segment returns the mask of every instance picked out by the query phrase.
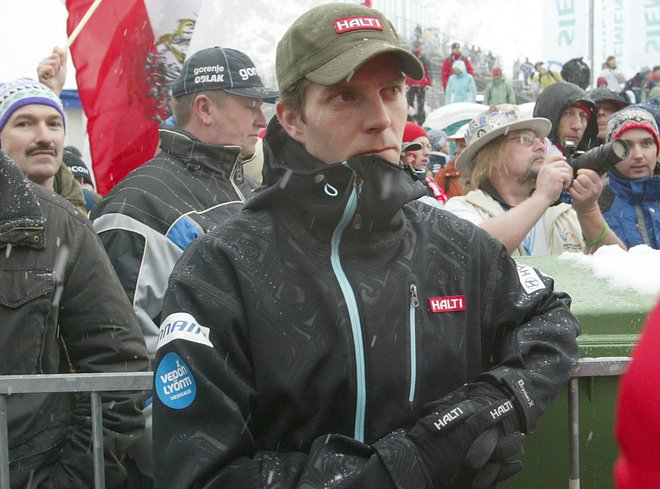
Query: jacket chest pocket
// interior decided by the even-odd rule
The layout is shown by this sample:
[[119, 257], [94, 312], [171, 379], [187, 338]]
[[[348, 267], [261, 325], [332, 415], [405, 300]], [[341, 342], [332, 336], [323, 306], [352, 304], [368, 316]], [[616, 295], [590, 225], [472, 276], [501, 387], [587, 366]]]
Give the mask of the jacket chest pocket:
[[[20, 374], [42, 373], [42, 364], [44, 352], [47, 343], [55, 342], [57, 319], [57, 308], [52, 305], [55, 287], [54, 277], [49, 269], [20, 268], [8, 269], [0, 269], [0, 344], [5, 353], [0, 356], [0, 373], [9, 375]], [[49, 359], [49, 363], [54, 361], [56, 366], [59, 362], [58, 353], [55, 358]]]

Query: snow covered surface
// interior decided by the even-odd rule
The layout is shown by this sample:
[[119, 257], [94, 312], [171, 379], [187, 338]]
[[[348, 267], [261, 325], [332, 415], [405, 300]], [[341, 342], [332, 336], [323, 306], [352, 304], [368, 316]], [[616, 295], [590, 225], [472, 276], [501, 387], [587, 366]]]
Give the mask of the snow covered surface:
[[645, 245], [635, 246], [626, 252], [617, 246], [612, 245], [600, 247], [593, 255], [586, 255], [579, 253], [565, 253], [561, 255], [560, 259], [573, 261], [580, 265], [590, 269], [595, 277], [605, 279], [614, 286], [632, 290], [642, 294], [649, 294], [660, 298], [660, 250], [655, 250]]

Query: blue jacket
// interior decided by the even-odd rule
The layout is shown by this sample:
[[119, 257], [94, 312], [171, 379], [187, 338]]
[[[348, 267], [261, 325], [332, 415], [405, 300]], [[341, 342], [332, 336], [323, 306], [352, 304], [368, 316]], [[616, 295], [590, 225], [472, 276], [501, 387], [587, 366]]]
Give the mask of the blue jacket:
[[454, 73], [450, 77], [446, 89], [445, 104], [450, 104], [460, 102], [476, 102], [477, 88], [473, 77], [468, 73], [463, 72], [459, 74]]
[[[615, 198], [610, 209], [603, 214], [610, 227], [628, 247], [645, 243], [655, 249], [660, 249], [660, 174], [649, 178], [629, 180], [612, 170], [609, 174], [609, 183], [611, 190], [615, 193]], [[642, 223], [645, 233], [640, 231], [640, 223]]]

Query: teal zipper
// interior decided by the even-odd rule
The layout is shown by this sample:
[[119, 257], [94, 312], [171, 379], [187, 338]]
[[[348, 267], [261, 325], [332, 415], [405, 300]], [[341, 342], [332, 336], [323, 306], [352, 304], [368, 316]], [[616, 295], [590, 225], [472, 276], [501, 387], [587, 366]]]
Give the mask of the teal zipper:
[[413, 403], [416, 387], [416, 309], [419, 305], [419, 301], [416, 286], [411, 283], [410, 290], [409, 318], [410, 338], [410, 383], [409, 402]]
[[339, 248], [342, 234], [354, 216], [357, 207], [360, 185], [357, 180], [345, 208], [341, 219], [333, 233], [331, 240], [331, 264], [340, 286], [347, 306], [353, 336], [356, 367], [356, 407], [354, 431], [354, 439], [364, 443], [365, 416], [366, 410], [366, 380], [364, 350], [361, 323], [357, 302], [354, 292], [342, 267], [339, 255]]

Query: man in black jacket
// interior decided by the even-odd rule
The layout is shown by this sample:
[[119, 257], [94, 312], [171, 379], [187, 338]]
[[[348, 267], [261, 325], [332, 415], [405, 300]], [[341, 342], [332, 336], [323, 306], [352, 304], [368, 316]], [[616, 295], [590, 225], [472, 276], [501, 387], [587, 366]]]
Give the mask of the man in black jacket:
[[[15, 375], [146, 371], [149, 367], [147, 352], [136, 318], [105, 253], [88, 221], [66, 201], [49, 190], [25, 180], [18, 166], [0, 150], [0, 316], [2, 323], [0, 330], [0, 375]], [[10, 475], [11, 487], [23, 488], [31, 479], [33, 487], [42, 489], [94, 487], [91, 406], [89, 394], [59, 393], [13, 394], [7, 398]], [[123, 465], [127, 448], [142, 433], [143, 421], [139, 405], [144, 397], [141, 393], [112, 392], [102, 395], [102, 414], [104, 430], [106, 487], [115, 488], [122, 484], [126, 474]]]
[[[267, 125], [261, 109], [263, 101], [274, 102], [278, 92], [265, 87], [248, 55], [234, 49], [215, 47], [196, 51], [184, 64], [181, 75], [172, 88], [173, 99], [172, 104], [177, 126], [164, 125], [159, 129], [161, 153], [126, 176], [106, 197], [96, 204], [90, 217], [138, 317], [150, 355], [154, 356], [161, 315], [162, 302], [170, 272], [186, 247], [195, 239], [240, 210], [255, 185], [243, 175], [243, 164], [254, 154], [259, 131]], [[138, 465], [146, 476], [151, 477], [150, 434], [150, 401], [146, 406], [147, 421], [144, 442], [136, 445], [133, 451]]]
[[175, 267], [165, 299], [156, 357], [154, 399], [154, 468], [157, 488], [337, 487], [488, 488], [519, 470], [519, 464], [507, 462], [568, 378], [571, 363], [577, 358], [578, 323], [568, 310], [569, 297], [552, 292], [552, 280], [527, 266], [516, 266], [501, 243], [469, 223], [417, 200], [425, 191], [422, 183], [398, 164], [406, 115], [404, 76], [422, 78], [422, 66], [412, 54], [402, 48], [390, 22], [377, 11], [345, 3], [318, 6], [297, 19], [278, 44], [276, 64], [281, 97], [266, 135], [267, 153], [263, 189], [250, 199], [241, 213], [191, 244]]

